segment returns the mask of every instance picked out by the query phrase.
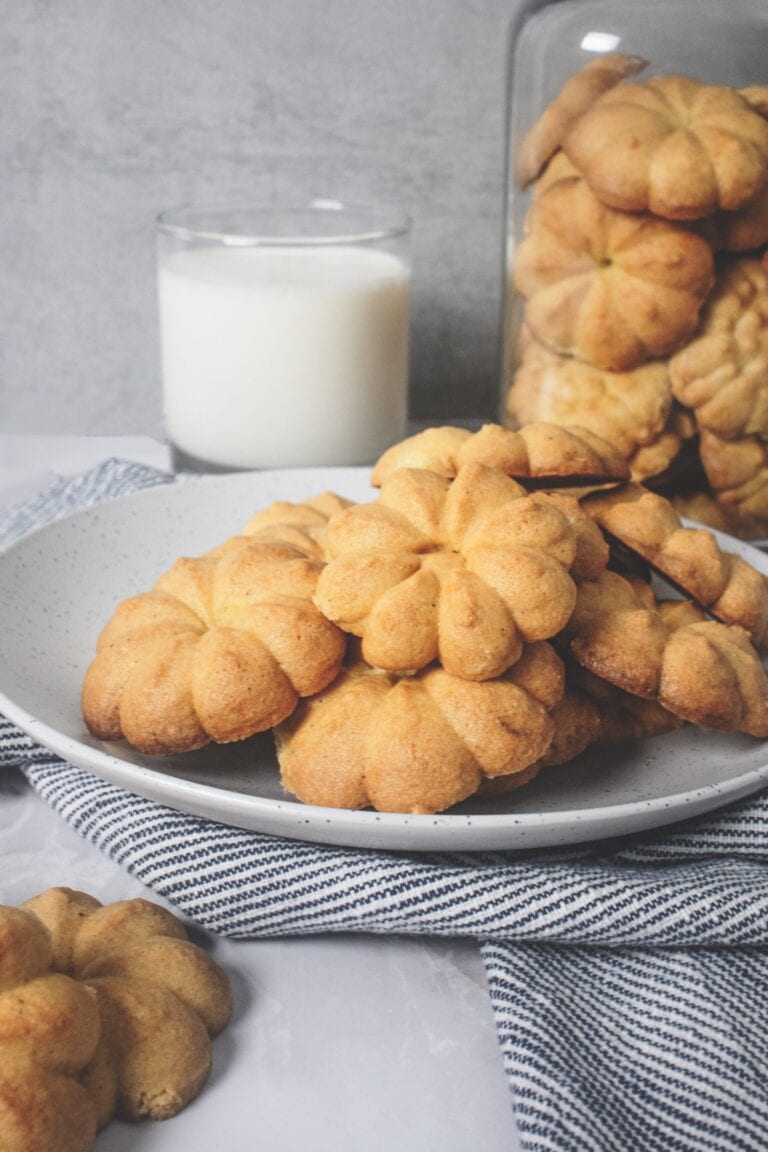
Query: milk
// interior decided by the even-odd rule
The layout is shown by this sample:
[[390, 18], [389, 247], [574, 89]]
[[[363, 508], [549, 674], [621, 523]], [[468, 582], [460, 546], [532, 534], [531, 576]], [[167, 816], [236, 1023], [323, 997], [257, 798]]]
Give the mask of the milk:
[[224, 467], [241, 468], [370, 463], [405, 432], [408, 357], [409, 270], [403, 261], [388, 252], [352, 246], [226, 246], [188, 248], [165, 256], [158, 269], [165, 420], [170, 441], [185, 454]]

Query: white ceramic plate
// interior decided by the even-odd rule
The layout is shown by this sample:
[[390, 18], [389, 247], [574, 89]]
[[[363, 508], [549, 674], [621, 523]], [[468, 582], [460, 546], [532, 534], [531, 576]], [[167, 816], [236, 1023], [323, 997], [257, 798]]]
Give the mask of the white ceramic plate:
[[[516, 794], [466, 801], [446, 815], [420, 816], [345, 811], [301, 805], [282, 790], [270, 734], [169, 759], [145, 757], [123, 745], [98, 742], [88, 734], [79, 712], [80, 685], [98, 633], [119, 600], [146, 588], [180, 555], [197, 555], [238, 531], [254, 512], [275, 499], [301, 500], [329, 488], [358, 501], [373, 498], [365, 470], [346, 468], [275, 471], [202, 479], [144, 491], [74, 515], [32, 534], [0, 557], [0, 710], [32, 737], [72, 763], [118, 785], [181, 810], [253, 830], [324, 843], [404, 850], [490, 850], [567, 844], [648, 829], [715, 808], [768, 785], [768, 744], [747, 737], [718, 735], [690, 729], [609, 750], [591, 750], [569, 765], [549, 770]], [[720, 542], [768, 573], [768, 559], [755, 549], [726, 536]]]

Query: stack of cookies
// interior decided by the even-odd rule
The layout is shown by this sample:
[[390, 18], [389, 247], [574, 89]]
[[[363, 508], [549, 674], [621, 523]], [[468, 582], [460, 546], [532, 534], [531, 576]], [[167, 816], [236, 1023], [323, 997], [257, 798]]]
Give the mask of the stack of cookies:
[[511, 345], [505, 417], [512, 428], [536, 420], [582, 424], [613, 443], [629, 463], [633, 477], [674, 498], [679, 510], [748, 539], [768, 537], [768, 267], [768, 89], [715, 87], [682, 76], [658, 75], [639, 80], [645, 62], [629, 55], [600, 56], [572, 78], [523, 139], [518, 158], [518, 180], [533, 193], [524, 236], [514, 255], [514, 285], [525, 301], [519, 337]]
[[[274, 729], [283, 785], [303, 802], [331, 807], [419, 813], [439, 812], [480, 791], [517, 788], [549, 765], [567, 762], [596, 740], [636, 739], [668, 732], [685, 724], [768, 737], [768, 682], [757, 651], [768, 643], [768, 580], [737, 555], [722, 550], [711, 531], [684, 527], [670, 502], [633, 481], [624, 454], [586, 428], [535, 422], [516, 431], [488, 424], [475, 434], [457, 427], [432, 428], [390, 448], [371, 475], [377, 498], [357, 505], [327, 493], [298, 504], [276, 503], [254, 517], [240, 534], [204, 556], [179, 560], [151, 589], [121, 603], [103, 631], [85, 681], [81, 706], [89, 730], [103, 740], [126, 740], [144, 753], [167, 755]], [[650, 578], [655, 571], [684, 593], [686, 599], [661, 594]]]

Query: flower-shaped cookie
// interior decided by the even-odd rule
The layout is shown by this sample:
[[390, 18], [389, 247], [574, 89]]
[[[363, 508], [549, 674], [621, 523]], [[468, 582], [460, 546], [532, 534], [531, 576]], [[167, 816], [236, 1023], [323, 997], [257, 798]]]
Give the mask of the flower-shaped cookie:
[[638, 57], [617, 53], [601, 55], [590, 60], [580, 71], [569, 77], [557, 97], [551, 102], [525, 135], [518, 151], [518, 178], [521, 185], [525, 186], [537, 177], [543, 167], [559, 147], [572, 124], [606, 91], [643, 68], [647, 62]]
[[99, 637], [96, 656], [85, 677], [82, 699], [83, 714], [91, 733], [102, 739], [124, 739], [144, 753], [159, 754], [187, 751], [209, 743], [239, 740], [271, 727], [290, 714], [300, 697], [319, 691], [336, 676], [345, 652], [345, 637], [313, 606], [312, 599], [322, 564], [291, 543], [241, 536], [198, 558], [181, 558], [150, 590], [121, 603]]
[[717, 283], [703, 311], [701, 326], [694, 339], [670, 360], [670, 374], [674, 394], [681, 403], [694, 411], [699, 427], [726, 439], [768, 434], [768, 277], [763, 261], [754, 257], [739, 257], [723, 263], [719, 271]]
[[581, 178], [565, 178], [553, 184], [537, 198], [529, 214], [529, 231], [517, 250], [514, 272], [516, 287], [526, 299], [525, 319], [534, 336], [553, 351], [579, 357], [609, 371], [624, 372], [652, 358], [668, 355], [690, 337], [698, 323], [699, 311], [713, 281], [712, 249], [702, 237], [681, 226], [643, 214], [634, 215], [613, 210], [600, 202]]
[[629, 472], [620, 451], [582, 426], [562, 427], [554, 423], [532, 422], [517, 431], [494, 424], [486, 424], [477, 432], [453, 426], [429, 428], [392, 446], [380, 457], [373, 470], [371, 481], [377, 487], [397, 468], [426, 469], [448, 478], [454, 478], [462, 466], [472, 463], [496, 469], [518, 480], [535, 479], [540, 485], [551, 481], [583, 483], [626, 479]]
[[682, 76], [659, 76], [642, 83], [622, 83], [603, 94], [572, 127], [562, 146], [601, 202], [628, 212], [648, 211], [673, 220], [696, 220], [718, 210], [739, 210], [768, 183], [768, 122], [740, 93], [725, 87], [712, 87]]
[[557, 633], [567, 622], [575, 599], [575, 585], [568, 571], [577, 556], [576, 532], [565, 513], [553, 504], [537, 500], [506, 475], [482, 465], [467, 464], [453, 481], [428, 470], [397, 468], [383, 480], [379, 501], [350, 508], [331, 518], [326, 539], [330, 560], [319, 576], [314, 602], [326, 616], [346, 631], [361, 637], [363, 657], [369, 665], [393, 671], [416, 670], [438, 659], [449, 673], [475, 681], [498, 676], [521, 656], [524, 641], [543, 640]]
[[583, 667], [629, 693], [655, 700], [674, 715], [703, 727], [724, 731], [741, 731], [758, 737], [768, 737], [768, 678], [746, 633], [740, 628], [705, 619], [700, 611], [687, 602], [656, 603], [650, 586], [607, 570], [597, 581], [580, 584], [575, 609], [566, 632], [570, 653]]
[[21, 906], [48, 930], [52, 948], [51, 966], [61, 981], [70, 978], [97, 1009], [101, 1021], [97, 1046], [79, 1079], [97, 1106], [100, 1127], [117, 1114], [128, 1120], [165, 1119], [175, 1115], [203, 1089], [213, 1061], [211, 1039], [225, 1027], [231, 1014], [232, 999], [228, 978], [203, 949], [192, 943], [179, 919], [158, 905], [138, 898], [104, 906], [92, 896], [66, 888], [51, 888]]
[[684, 527], [672, 503], [637, 484], [629, 484], [610, 492], [588, 495], [581, 504], [604, 531], [635, 553], [720, 620], [728, 624], [739, 624], [760, 648], [768, 639], [768, 582], [764, 576], [739, 556], [721, 549], [709, 530]]
[[[653, 446], [667, 433], [673, 402], [666, 361], [654, 361], [627, 373], [607, 372], [583, 361], [554, 354], [536, 340], [525, 341], [521, 362], [506, 398], [507, 412], [515, 425], [525, 425], [536, 420], [584, 427], [614, 446], [628, 461], [634, 479], [643, 479], [651, 473], [643, 471], [643, 457], [638, 468], [632, 459], [639, 449]], [[651, 466], [661, 472], [669, 461], [669, 453], [658, 452]], [[670, 443], [669, 451], [674, 456], [681, 445], [677, 439], [674, 445]]]
[[336, 682], [321, 694], [301, 703], [294, 714], [275, 731], [283, 785], [305, 803], [349, 809], [371, 806], [382, 811], [425, 813], [442, 811], [476, 792], [483, 779], [523, 774], [545, 754], [555, 730], [550, 714], [563, 692], [563, 665], [549, 644], [542, 642], [528, 646], [514, 668], [500, 678], [478, 684], [453, 676], [437, 666], [401, 679], [358, 662], [343, 671]]

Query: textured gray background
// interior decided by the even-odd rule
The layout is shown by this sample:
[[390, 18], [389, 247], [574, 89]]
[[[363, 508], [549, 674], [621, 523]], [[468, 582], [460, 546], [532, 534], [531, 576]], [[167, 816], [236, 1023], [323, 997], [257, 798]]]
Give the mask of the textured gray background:
[[493, 415], [496, 406], [503, 219], [505, 36], [518, 0], [139, 0], [0, 0], [0, 159], [4, 173], [0, 215], [0, 430], [157, 434], [161, 427], [155, 287], [153, 219], [158, 209], [181, 203], [309, 194], [400, 202], [413, 217], [412, 416], [444, 418]]

